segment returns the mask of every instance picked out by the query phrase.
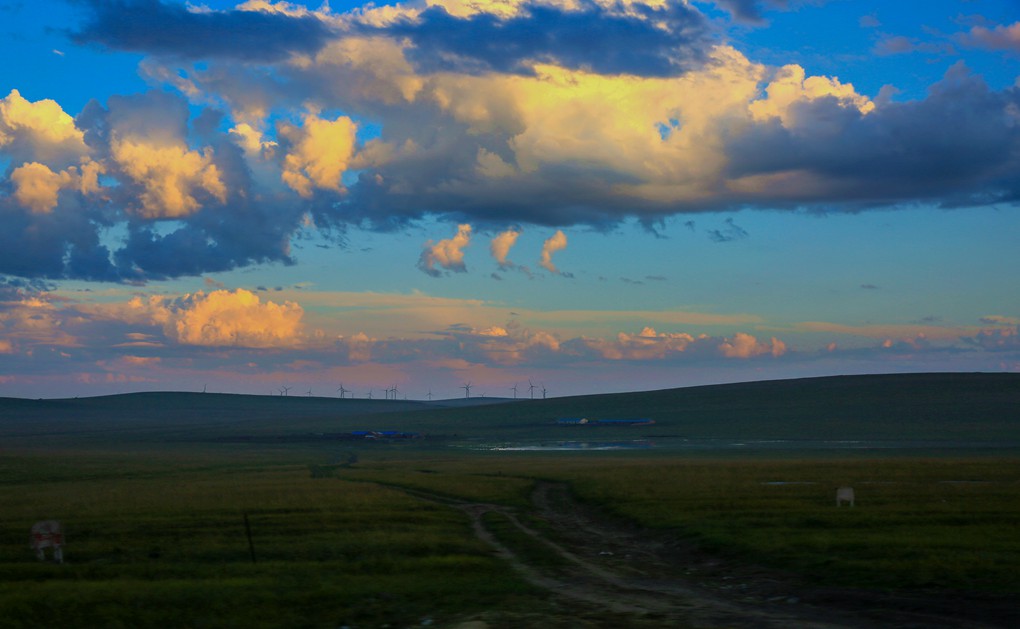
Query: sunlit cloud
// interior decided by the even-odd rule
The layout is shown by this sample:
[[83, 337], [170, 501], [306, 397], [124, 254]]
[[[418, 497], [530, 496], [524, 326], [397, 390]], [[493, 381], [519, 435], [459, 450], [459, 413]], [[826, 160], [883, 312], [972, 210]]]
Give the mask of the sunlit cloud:
[[425, 246], [418, 263], [418, 268], [427, 274], [438, 278], [442, 273], [439, 268], [456, 272], [466, 272], [463, 249], [469, 245], [472, 229], [469, 224], [460, 224], [456, 236], [449, 239], [444, 239], [437, 242], [429, 241]]
[[13, 353], [14, 349], [22, 345], [28, 350], [38, 345], [68, 347], [75, 347], [81, 345], [79, 339], [65, 329], [65, 314], [58, 305], [43, 296], [25, 295], [12, 301], [0, 302], [0, 339], [6, 343], [7, 353]]
[[71, 169], [54, 173], [47, 165], [36, 162], [30, 162], [22, 165], [12, 171], [10, 178], [14, 188], [14, 196], [18, 203], [34, 212], [41, 213], [49, 212], [57, 206], [59, 190], [74, 186], [75, 173]]
[[17, 89], [12, 89], [10, 93], [0, 101], [0, 150], [13, 154], [17, 160], [26, 161], [38, 160], [47, 163], [54, 162], [60, 164], [69, 160], [75, 161], [90, 151], [84, 141], [84, 134], [76, 125], [74, 120], [55, 100], [47, 99], [31, 102], [24, 98]]
[[302, 197], [310, 197], [314, 188], [343, 192], [345, 188], [341, 184], [341, 179], [355, 151], [356, 125], [349, 117], [341, 116], [333, 120], [322, 119], [311, 112], [304, 116], [302, 127], [286, 124], [281, 125], [279, 135], [286, 143], [283, 148], [287, 153], [284, 158], [282, 178], [285, 183]]
[[672, 354], [684, 352], [699, 339], [707, 339], [707, 335], [699, 335], [698, 339], [687, 333], [659, 333], [651, 327], [646, 327], [636, 334], [620, 332], [615, 339], [585, 339], [585, 345], [599, 352], [602, 357], [611, 360], [650, 360], [663, 359]]
[[509, 250], [513, 247], [521, 233], [520, 230], [511, 229], [498, 233], [490, 243], [490, 251], [493, 257], [501, 269], [511, 268], [515, 265], [508, 260]]
[[769, 354], [775, 357], [782, 356], [786, 351], [786, 344], [773, 336], [769, 342], [762, 342], [749, 334], [737, 332], [732, 338], [725, 339], [718, 347], [724, 356], [731, 358], [749, 358], [765, 354]]
[[553, 273], [559, 274], [560, 272], [552, 261], [553, 254], [566, 248], [567, 246], [567, 239], [565, 235], [561, 230], [557, 230], [555, 234], [544, 241], [541, 253], [540, 266]]
[[[611, 226], [634, 218], [648, 225], [671, 215], [738, 208], [854, 210], [925, 203], [950, 206], [1011, 200], [1016, 168], [1015, 100], [1009, 90], [993, 90], [961, 61], [921, 98], [903, 102], [865, 93], [849, 81], [790, 62], [767, 66], [716, 36], [715, 26], [697, 4], [648, 2], [605, 3], [444, 2], [311, 10], [296, 4], [255, 1], [225, 10], [153, 2], [124, 13], [104, 4], [88, 4], [72, 34], [74, 42], [142, 53], [141, 71], [154, 90], [92, 102], [74, 118], [52, 100], [27, 101], [16, 89], [0, 101], [0, 152], [11, 161], [3, 180], [15, 194], [0, 201], [28, 210], [0, 239], [0, 271], [21, 276], [143, 282], [226, 270], [267, 262], [293, 262], [289, 242], [307, 231], [342, 233], [353, 226], [390, 232], [428, 218], [476, 225]], [[465, 270], [458, 234], [443, 251], [432, 246], [420, 259], [420, 269], [431, 275]], [[1017, 24], [974, 27], [968, 34], [975, 46], [1009, 47]], [[735, 0], [724, 4], [735, 19], [762, 24], [767, 4]], [[40, 237], [42, 215], [62, 210], [65, 229]], [[709, 232], [714, 239], [733, 240], [742, 229], [734, 225]], [[613, 46], [578, 45], [600, 34], [612, 35]], [[128, 230], [122, 241], [103, 238], [109, 228]], [[508, 259], [498, 236], [493, 254], [498, 264]], [[558, 273], [549, 249], [542, 268]], [[176, 218], [173, 231], [153, 224]], [[84, 158], [96, 165], [86, 177]]]
[[141, 216], [148, 218], [180, 218], [193, 213], [202, 206], [201, 198], [203, 193], [222, 204], [226, 202], [227, 190], [219, 170], [213, 160], [213, 152], [209, 149], [202, 151], [189, 150], [182, 144], [161, 145], [142, 139], [128, 138], [111, 143], [111, 157], [125, 174], [142, 187], [137, 210]]
[[262, 302], [258, 296], [244, 289], [232, 291], [222, 290], [205, 293], [201, 291], [175, 299], [152, 296], [145, 300], [139, 297], [132, 299], [125, 310], [131, 320], [159, 325], [168, 339], [184, 345], [211, 346], [230, 346], [260, 348], [293, 346], [301, 340], [303, 309], [299, 304], [292, 302], [277, 303], [270, 301]]

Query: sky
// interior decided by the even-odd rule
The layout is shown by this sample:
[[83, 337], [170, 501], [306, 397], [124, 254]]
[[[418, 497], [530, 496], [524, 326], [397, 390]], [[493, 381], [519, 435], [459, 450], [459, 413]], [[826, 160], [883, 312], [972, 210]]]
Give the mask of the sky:
[[409, 399], [474, 397], [545, 397], [842, 374], [954, 371], [1020, 372], [1020, 6], [1013, 0], [420, 0], [398, 3], [133, 0], [0, 0], [0, 344], [0, 396], [53, 398], [158, 390], [333, 396], [382, 398], [391, 387]]

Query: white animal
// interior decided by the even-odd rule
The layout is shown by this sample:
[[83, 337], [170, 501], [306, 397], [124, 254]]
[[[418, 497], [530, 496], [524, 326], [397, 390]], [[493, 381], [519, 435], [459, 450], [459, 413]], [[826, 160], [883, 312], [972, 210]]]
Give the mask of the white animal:
[[37, 558], [41, 561], [45, 560], [44, 548], [53, 548], [53, 559], [58, 563], [62, 563], [62, 548], [64, 541], [61, 524], [57, 521], [53, 520], [38, 521], [31, 527], [30, 540], [31, 547], [36, 551]]
[[836, 503], [837, 507], [841, 506], [843, 502], [849, 503], [849, 506], [853, 507], [855, 498], [853, 487], [841, 487], [836, 490]]

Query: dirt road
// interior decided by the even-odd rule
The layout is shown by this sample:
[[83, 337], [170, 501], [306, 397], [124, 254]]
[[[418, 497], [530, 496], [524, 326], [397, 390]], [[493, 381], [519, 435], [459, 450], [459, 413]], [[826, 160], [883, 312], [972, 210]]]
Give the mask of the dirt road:
[[[404, 489], [409, 495], [458, 508], [470, 516], [474, 533], [533, 585], [548, 591], [558, 613], [546, 626], [805, 628], [963, 628], [1020, 626], [1020, 616], [1014, 603], [1003, 598], [890, 594], [843, 588], [825, 588], [804, 584], [794, 575], [718, 559], [664, 533], [640, 529], [575, 501], [567, 485], [539, 481], [531, 495], [532, 510], [522, 514], [506, 506], [460, 501], [417, 490]], [[497, 513], [555, 561], [534, 561], [534, 554], [517, 552], [502, 541], [485, 525], [484, 514]]]

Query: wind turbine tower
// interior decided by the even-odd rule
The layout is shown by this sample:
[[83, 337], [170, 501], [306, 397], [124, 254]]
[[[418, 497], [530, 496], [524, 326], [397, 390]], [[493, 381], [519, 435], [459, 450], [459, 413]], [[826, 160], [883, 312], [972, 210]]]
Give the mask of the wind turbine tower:
[[513, 399], [517, 400], [517, 396], [518, 388], [516, 381], [514, 385], [511, 389], [512, 390], [514, 395]]
[[530, 378], [529, 379], [529, 389], [530, 397], [533, 401], [534, 397], [534, 391], [536, 387], [535, 386], [532, 382]]
[[472, 385], [469, 381], [468, 383], [466, 383], [459, 388], [464, 388], [466, 393], [465, 398], [470, 398], [470, 390]]

